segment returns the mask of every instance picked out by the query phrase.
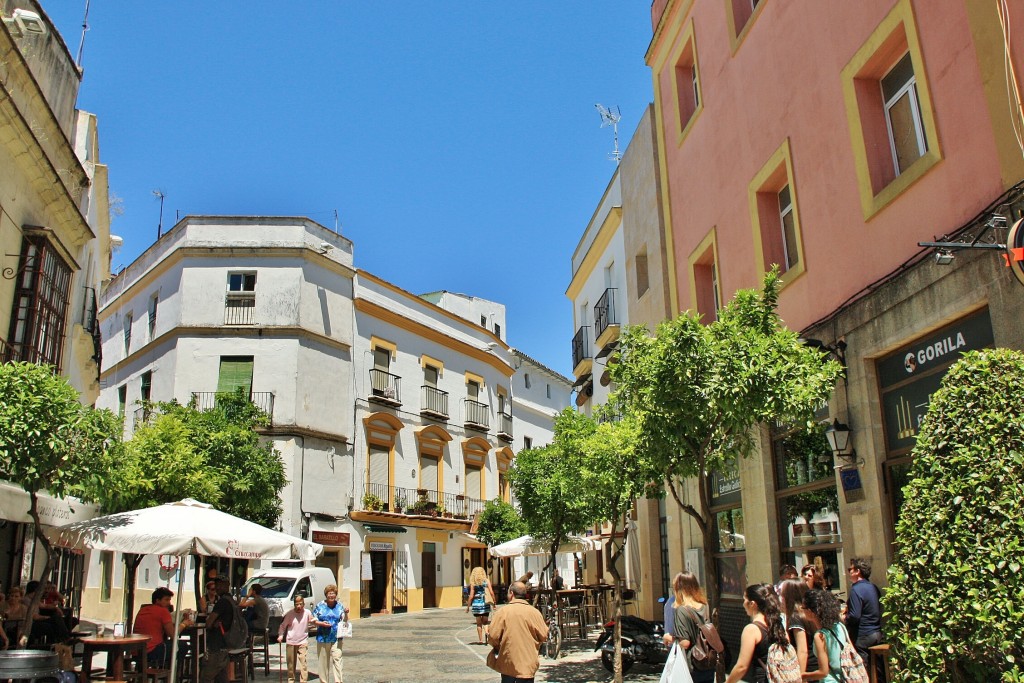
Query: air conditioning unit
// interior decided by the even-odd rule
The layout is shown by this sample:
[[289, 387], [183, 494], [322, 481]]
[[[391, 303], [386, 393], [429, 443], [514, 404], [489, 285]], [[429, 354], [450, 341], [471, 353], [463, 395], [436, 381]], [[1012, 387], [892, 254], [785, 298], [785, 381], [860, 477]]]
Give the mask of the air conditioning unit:
[[19, 37], [35, 35], [38, 36], [44, 36], [48, 33], [46, 24], [38, 13], [23, 9], [15, 9], [10, 18], [5, 17], [3, 20], [8, 29], [15, 35]]

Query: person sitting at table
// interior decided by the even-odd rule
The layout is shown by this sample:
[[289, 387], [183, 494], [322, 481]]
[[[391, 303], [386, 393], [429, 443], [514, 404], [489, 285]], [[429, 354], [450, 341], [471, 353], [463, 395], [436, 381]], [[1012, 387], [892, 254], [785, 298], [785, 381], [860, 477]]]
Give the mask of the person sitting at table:
[[13, 586], [9, 591], [3, 609], [3, 629], [8, 642], [15, 642], [17, 639], [17, 630], [21, 623], [25, 618], [27, 608], [22, 601], [24, 595], [23, 590], [20, 586]]
[[552, 586], [553, 590], [559, 591], [564, 589], [564, 579], [560, 575], [560, 571], [556, 568], [553, 573]]
[[[51, 644], [66, 642], [70, 637], [70, 633], [65, 622], [63, 612], [60, 607], [54, 604], [46, 605], [41, 601], [34, 612], [26, 617], [32, 621], [30, 639], [38, 643], [47, 642]], [[22, 603], [29, 608], [36, 592], [40, 590], [40, 581], [30, 581], [26, 586], [26, 591]]]
[[[174, 625], [171, 613], [171, 599], [175, 593], [164, 587], [159, 587], [152, 592], [151, 604], [142, 606], [134, 620], [133, 633], [147, 636], [149, 640], [146, 647], [148, 665], [157, 668], [168, 668], [171, 650], [171, 645], [168, 639], [174, 635]], [[185, 618], [180, 625], [181, 630], [192, 624], [191, 620]]]
[[239, 607], [243, 610], [243, 614], [249, 628], [250, 634], [262, 633], [268, 628], [269, 618], [269, 605], [262, 596], [263, 584], [255, 583], [250, 587], [248, 595], [239, 602]]

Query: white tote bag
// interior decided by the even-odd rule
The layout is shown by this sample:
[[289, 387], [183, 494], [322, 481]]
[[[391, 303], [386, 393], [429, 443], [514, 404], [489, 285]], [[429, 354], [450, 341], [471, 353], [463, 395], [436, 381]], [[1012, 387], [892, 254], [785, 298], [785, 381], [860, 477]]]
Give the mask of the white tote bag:
[[676, 643], [674, 643], [667, 660], [660, 679], [660, 683], [693, 683], [692, 677], [690, 673], [685, 655]]

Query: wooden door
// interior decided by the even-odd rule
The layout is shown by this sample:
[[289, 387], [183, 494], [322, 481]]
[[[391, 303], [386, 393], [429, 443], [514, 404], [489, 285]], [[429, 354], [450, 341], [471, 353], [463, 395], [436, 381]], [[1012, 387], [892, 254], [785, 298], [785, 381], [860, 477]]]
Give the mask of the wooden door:
[[436, 592], [436, 560], [435, 543], [424, 543], [424, 550], [421, 555], [421, 567], [423, 602], [423, 609], [437, 607]]

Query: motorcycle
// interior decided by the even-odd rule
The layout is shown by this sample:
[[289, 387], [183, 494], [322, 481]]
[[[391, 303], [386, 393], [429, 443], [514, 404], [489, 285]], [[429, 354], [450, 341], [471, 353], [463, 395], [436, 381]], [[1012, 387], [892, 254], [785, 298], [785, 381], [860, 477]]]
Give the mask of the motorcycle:
[[[646, 620], [625, 614], [622, 618], [621, 633], [622, 671], [624, 675], [637, 661], [653, 665], [665, 664], [670, 651], [663, 641], [664, 631], [663, 624]], [[598, 640], [594, 650], [601, 650], [602, 665], [610, 672], [614, 672], [614, 656], [615, 648], [614, 635], [615, 621], [611, 620], [604, 625], [605, 629]]]

